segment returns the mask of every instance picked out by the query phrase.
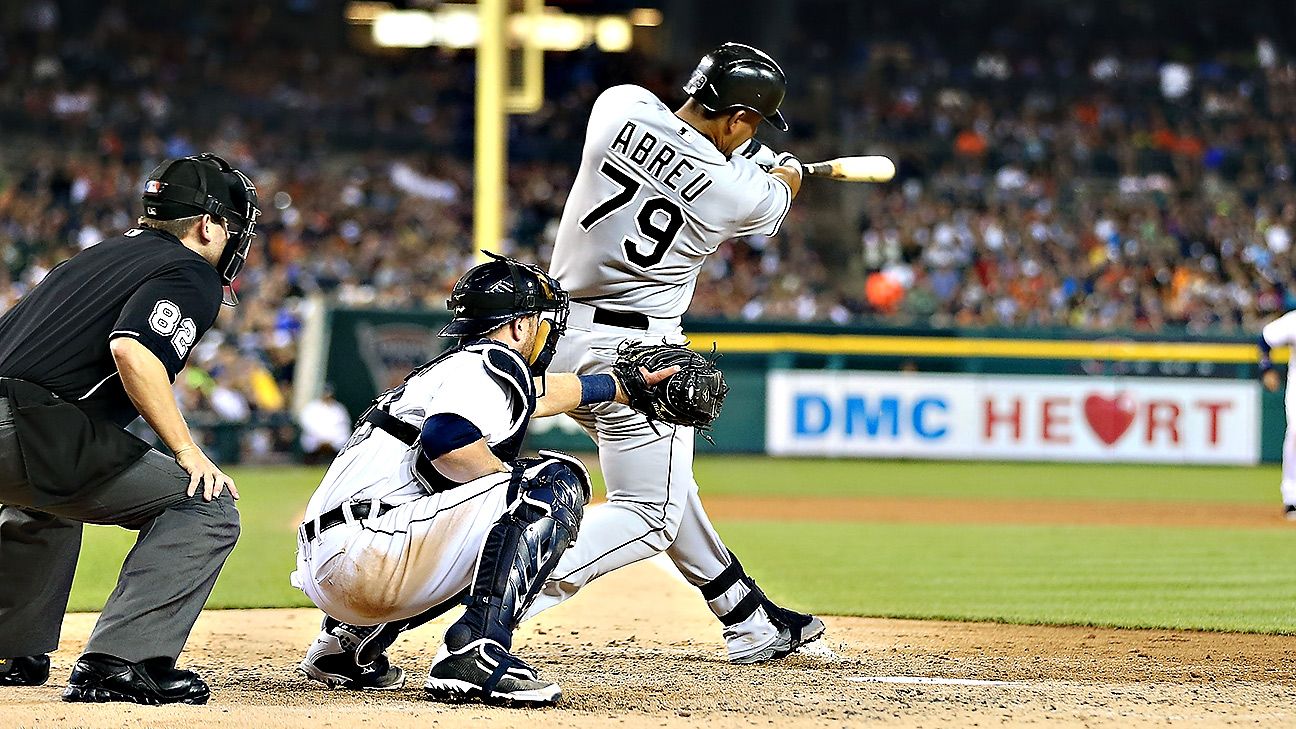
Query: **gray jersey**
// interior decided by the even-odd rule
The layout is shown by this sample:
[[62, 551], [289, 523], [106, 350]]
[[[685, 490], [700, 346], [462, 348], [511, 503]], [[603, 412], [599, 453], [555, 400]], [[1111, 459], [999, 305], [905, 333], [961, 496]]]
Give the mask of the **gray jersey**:
[[606, 89], [593, 106], [579, 170], [561, 219], [550, 271], [575, 298], [615, 311], [635, 311], [659, 318], [678, 318], [688, 309], [703, 261], [724, 241], [737, 236], [776, 233], [791, 204], [792, 195], [788, 185], [743, 157], [726, 158], [712, 143], [679, 118], [648, 90], [630, 84]]

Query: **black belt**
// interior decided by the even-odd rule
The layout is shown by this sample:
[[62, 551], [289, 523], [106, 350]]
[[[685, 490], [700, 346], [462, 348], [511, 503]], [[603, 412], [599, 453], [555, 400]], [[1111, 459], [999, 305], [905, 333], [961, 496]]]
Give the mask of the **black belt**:
[[360, 502], [348, 502], [322, 513], [318, 518], [304, 522], [301, 528], [307, 541], [311, 541], [324, 531], [336, 526], [347, 523], [347, 512], [349, 511], [352, 521], [371, 517], [376, 518], [396, 507], [395, 506], [379, 502], [376, 514], [371, 514], [371, 501]]
[[646, 330], [649, 328], [649, 317], [644, 314], [635, 312], [617, 312], [595, 307], [592, 321], [597, 324], [627, 328]]

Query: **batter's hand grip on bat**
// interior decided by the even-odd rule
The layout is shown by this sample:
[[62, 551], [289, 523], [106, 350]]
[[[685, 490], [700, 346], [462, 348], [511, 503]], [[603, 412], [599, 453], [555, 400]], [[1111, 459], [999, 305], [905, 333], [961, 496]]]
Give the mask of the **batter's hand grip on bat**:
[[846, 181], [869, 182], [877, 183], [890, 181], [894, 177], [896, 169], [894, 163], [886, 156], [856, 156], [839, 158], [827, 161], [805, 165], [807, 174]]

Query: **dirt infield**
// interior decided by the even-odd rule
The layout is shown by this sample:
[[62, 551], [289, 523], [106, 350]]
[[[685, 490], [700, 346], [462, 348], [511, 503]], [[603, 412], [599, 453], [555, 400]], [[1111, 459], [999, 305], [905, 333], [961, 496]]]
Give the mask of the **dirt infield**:
[[[445, 626], [445, 619], [405, 636], [393, 650], [393, 659], [409, 671], [409, 684], [399, 692], [361, 694], [317, 688], [292, 671], [317, 629], [319, 614], [311, 610], [210, 611], [201, 618], [181, 664], [199, 671], [212, 683], [214, 699], [204, 708], [64, 705], [57, 699], [71, 662], [88, 634], [95, 615], [68, 616], [51, 686], [0, 689], [0, 729], [46, 727], [123, 727], [193, 729], [197, 727], [284, 727], [298, 729], [381, 727], [642, 727], [955, 727], [996, 725], [1101, 726], [1296, 726], [1296, 637], [835, 618], [828, 618], [828, 636], [807, 651], [773, 665], [736, 667], [725, 662], [718, 626], [698, 596], [669, 566], [654, 562], [632, 566], [593, 583], [581, 595], [522, 627], [517, 650], [565, 688], [564, 704], [554, 710], [522, 711], [441, 705], [423, 699], [420, 684]], [[902, 499], [804, 499], [797, 502], [719, 498], [706, 500], [712, 515], [730, 518], [958, 522], [1159, 524], [1292, 528], [1271, 510], [1233, 506], [1048, 502], [973, 502]]]

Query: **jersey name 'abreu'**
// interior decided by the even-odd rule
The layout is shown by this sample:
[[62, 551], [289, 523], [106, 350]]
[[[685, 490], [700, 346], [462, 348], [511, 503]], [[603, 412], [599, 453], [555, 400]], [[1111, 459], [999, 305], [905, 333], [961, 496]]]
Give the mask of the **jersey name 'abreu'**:
[[684, 202], [692, 203], [713, 184], [712, 178], [665, 140], [661, 140], [650, 131], [640, 129], [634, 121], [626, 121], [608, 148], [610, 152], [619, 152], [623, 157], [643, 169], [646, 174], [657, 179], [673, 191], [677, 191]]
[[607, 89], [593, 105], [580, 168], [563, 212], [550, 271], [577, 300], [587, 300], [610, 310], [641, 312], [655, 318], [679, 317], [687, 310], [703, 262], [724, 240], [743, 235], [776, 233], [792, 201], [788, 186], [743, 157], [726, 158], [706, 137], [680, 119], [646, 89], [627, 85]]

